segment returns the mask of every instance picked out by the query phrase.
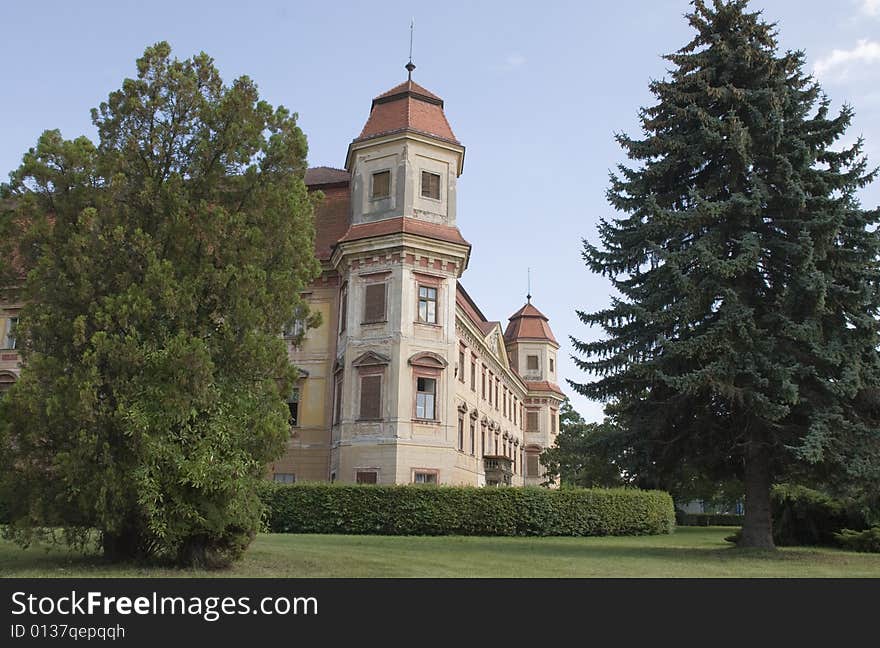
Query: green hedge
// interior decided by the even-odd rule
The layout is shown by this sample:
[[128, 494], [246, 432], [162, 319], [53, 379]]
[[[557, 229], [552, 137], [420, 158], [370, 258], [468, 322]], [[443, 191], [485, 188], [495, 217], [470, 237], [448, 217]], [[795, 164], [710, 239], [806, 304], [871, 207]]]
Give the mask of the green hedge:
[[854, 551], [863, 552], [880, 553], [880, 526], [874, 526], [870, 528], [862, 531], [856, 531], [849, 529], [845, 529], [840, 532], [834, 534], [836, 541], [842, 548]]
[[629, 489], [590, 489], [498, 488], [316, 484], [283, 485], [267, 483], [261, 495], [267, 507], [266, 527], [269, 531], [279, 533], [320, 533], [403, 535], [534, 536], [646, 535], [670, 533], [674, 528], [674, 509], [671, 497], [666, 492]]
[[867, 526], [864, 516], [853, 504], [832, 497], [824, 493], [798, 485], [782, 484], [773, 487], [771, 495], [771, 504], [774, 542], [779, 546], [812, 545], [836, 546], [838, 542], [835, 536], [844, 529], [859, 531], [864, 530]]

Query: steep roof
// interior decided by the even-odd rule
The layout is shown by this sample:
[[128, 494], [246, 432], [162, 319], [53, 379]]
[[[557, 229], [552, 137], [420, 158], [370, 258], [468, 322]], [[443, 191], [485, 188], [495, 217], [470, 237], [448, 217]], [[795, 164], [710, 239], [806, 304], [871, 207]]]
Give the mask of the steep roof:
[[310, 187], [315, 187], [333, 184], [350, 183], [350, 175], [348, 171], [325, 166], [320, 166], [307, 169], [305, 173], [305, 184]]
[[504, 335], [505, 342], [509, 343], [519, 340], [530, 340], [549, 341], [558, 346], [557, 342], [549, 326], [549, 319], [531, 304], [530, 298], [526, 304], [509, 318], [509, 323]]
[[339, 240], [339, 243], [398, 233], [406, 233], [463, 245], [470, 247], [469, 243], [463, 238], [458, 228], [430, 223], [407, 217], [396, 217], [398, 218], [385, 219], [369, 223], [364, 223], [351, 226]]
[[374, 98], [372, 102], [370, 115], [356, 142], [362, 140], [403, 131], [414, 131], [454, 143], [459, 144], [443, 111], [443, 100], [417, 83], [409, 80]]

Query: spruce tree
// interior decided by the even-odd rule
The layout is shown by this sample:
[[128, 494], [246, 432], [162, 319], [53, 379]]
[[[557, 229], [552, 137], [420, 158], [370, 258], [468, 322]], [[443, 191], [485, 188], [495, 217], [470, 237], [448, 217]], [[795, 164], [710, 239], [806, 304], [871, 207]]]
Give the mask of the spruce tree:
[[746, 486], [746, 512], [742, 546], [773, 547], [769, 494], [773, 480], [796, 473], [822, 474], [833, 480], [878, 478], [878, 288], [880, 240], [874, 230], [879, 212], [862, 210], [855, 193], [875, 178], [863, 155], [861, 141], [847, 147], [840, 144], [854, 113], [848, 105], [835, 115], [817, 82], [805, 72], [803, 52], [779, 52], [774, 26], [748, 10], [747, 0], [695, 2], [687, 19], [697, 34], [681, 50], [665, 57], [672, 65], [667, 78], [649, 84], [657, 103], [640, 111], [643, 137], [616, 136], [633, 165], [620, 165], [612, 176], [607, 198], [620, 215], [599, 224], [600, 245], [583, 244], [587, 267], [608, 277], [618, 293], [606, 310], [577, 313], [584, 324], [601, 326], [606, 335], [595, 343], [574, 340], [580, 368], [596, 376], [596, 381], [572, 385], [581, 394], [612, 402], [611, 412], [631, 445], [647, 455], [655, 473], [673, 475], [685, 464], [712, 479], [742, 478]]
[[22, 376], [3, 400], [0, 428], [0, 473], [10, 507], [10, 535], [25, 545], [50, 529], [62, 530], [70, 541], [85, 542], [97, 530], [108, 559], [145, 558], [219, 567], [238, 557], [258, 530], [262, 509], [256, 490], [268, 462], [282, 454], [289, 432], [286, 402], [296, 376], [279, 333], [304, 305], [299, 293], [320, 271], [313, 252], [313, 206], [303, 181], [308, 146], [294, 114], [260, 100], [255, 84], [244, 76], [225, 86], [211, 59], [203, 53], [186, 60], [172, 59], [167, 42], [149, 47], [137, 62], [137, 74], [91, 113], [100, 138], [96, 146], [86, 137], [65, 141], [58, 131], [46, 131], [4, 188], [6, 217], [28, 227], [18, 238], [18, 263], [28, 272], [19, 335], [23, 361]]

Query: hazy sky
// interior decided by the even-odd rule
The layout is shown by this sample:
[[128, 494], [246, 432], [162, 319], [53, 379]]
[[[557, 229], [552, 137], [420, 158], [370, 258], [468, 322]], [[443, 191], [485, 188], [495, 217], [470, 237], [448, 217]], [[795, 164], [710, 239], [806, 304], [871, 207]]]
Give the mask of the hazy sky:
[[[560, 377], [586, 381], [570, 360], [570, 335], [587, 340], [600, 334], [579, 323], [574, 309], [596, 310], [608, 303], [609, 283], [586, 270], [580, 257], [582, 238], [595, 239], [597, 219], [613, 214], [605, 199], [609, 169], [625, 158], [613, 140], [616, 130], [638, 135], [637, 108], [653, 103], [646, 86], [668, 68], [659, 55], [678, 49], [692, 37], [683, 16], [690, 8], [687, 0], [616, 0], [612, 2], [458, 2], [343, 2], [223, 2], [39, 2], [35, 0], [4, 5], [0, 62], [0, 176], [6, 177], [45, 128], [60, 128], [64, 137], [95, 136], [88, 111], [135, 73], [134, 62], [148, 44], [168, 39], [176, 56], [184, 58], [203, 50], [213, 57], [225, 81], [246, 73], [257, 82], [263, 98], [296, 111], [310, 144], [310, 164], [342, 167], [348, 143], [359, 133], [369, 113], [371, 98], [405, 80], [410, 18], [415, 17], [414, 79], [445, 99], [447, 118], [468, 152], [458, 188], [458, 226], [474, 248], [463, 282], [489, 319], [505, 321], [526, 299], [526, 267], [531, 266], [533, 302], [547, 315], [560, 344]], [[769, 21], [778, 23], [782, 48], [805, 50], [810, 66], [835, 104], [851, 103], [857, 111], [851, 139], [862, 133], [872, 164], [880, 161], [880, 0], [752, 0]], [[600, 419], [603, 405], [582, 399], [561, 381], [587, 419]], [[879, 182], [861, 194], [866, 207], [880, 204]]]

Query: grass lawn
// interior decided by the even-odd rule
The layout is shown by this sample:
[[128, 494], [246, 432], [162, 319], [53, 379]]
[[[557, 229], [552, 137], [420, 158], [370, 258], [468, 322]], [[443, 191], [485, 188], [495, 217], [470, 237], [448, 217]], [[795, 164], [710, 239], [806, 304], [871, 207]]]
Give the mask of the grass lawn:
[[720, 527], [684, 527], [669, 536], [565, 538], [408, 537], [268, 534], [259, 536], [240, 563], [227, 571], [209, 572], [194, 570], [157, 569], [103, 565], [97, 556], [82, 556], [55, 549], [33, 548], [25, 550], [0, 539], [0, 576], [15, 577], [432, 577], [880, 577], [880, 554], [863, 554], [823, 548], [784, 548], [774, 553], [737, 550], [723, 540], [733, 529]]

